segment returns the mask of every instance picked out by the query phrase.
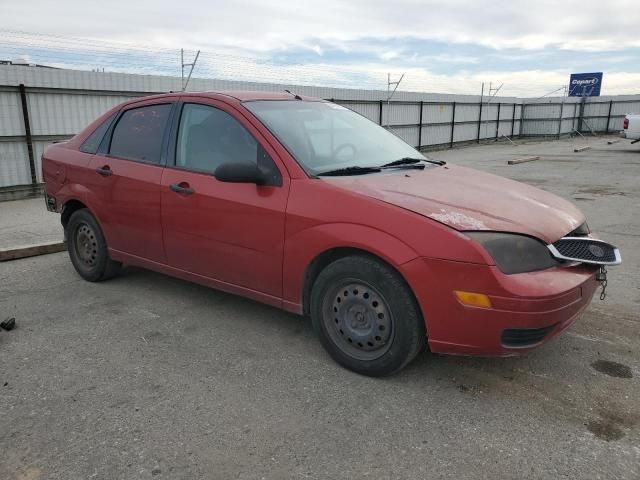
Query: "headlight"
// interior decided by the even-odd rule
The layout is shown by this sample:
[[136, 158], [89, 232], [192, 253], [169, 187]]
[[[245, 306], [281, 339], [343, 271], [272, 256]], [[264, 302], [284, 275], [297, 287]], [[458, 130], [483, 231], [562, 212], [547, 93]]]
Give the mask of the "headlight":
[[577, 237], [586, 236], [590, 234], [590, 230], [586, 222], [584, 222], [584, 223], [574, 230], [566, 235], [564, 236], [571, 237]]
[[492, 257], [501, 271], [506, 274], [514, 274], [542, 270], [560, 264], [552, 256], [545, 244], [538, 240], [524, 235], [492, 232], [475, 232], [463, 232], [482, 245]]

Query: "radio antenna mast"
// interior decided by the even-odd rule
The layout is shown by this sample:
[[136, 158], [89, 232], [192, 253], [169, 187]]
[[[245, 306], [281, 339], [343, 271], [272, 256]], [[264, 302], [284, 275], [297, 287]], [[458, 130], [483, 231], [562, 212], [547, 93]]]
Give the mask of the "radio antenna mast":
[[[397, 81], [391, 81], [391, 75], [392, 74], [388, 73], [387, 90], [387, 120], [386, 125], [388, 128], [389, 124], [390, 101], [404, 77], [404, 72]], [[394, 86], [393, 90], [391, 90], [391, 86]]]
[[[181, 79], [182, 91], [185, 92], [189, 82], [193, 71], [198, 59], [200, 52], [200, 50], [197, 51], [194, 61], [191, 63], [184, 63], [184, 49], [181, 49]], [[185, 67], [190, 67], [188, 75], [185, 83]]]
[[[489, 107], [489, 105], [496, 96], [503, 86], [505, 84], [501, 83], [498, 87], [493, 87], [491, 82], [489, 82], [489, 88], [487, 97], [484, 94], [484, 81], [482, 85], [480, 100], [480, 112], [479, 117], [481, 120], [478, 125], [478, 137], [477, 142], [480, 143], [481, 124], [484, 128], [484, 137], [487, 138], [487, 131], [489, 119], [482, 120], [482, 112], [483, 106]], [[499, 126], [499, 117], [497, 120]], [[487, 116], [488, 114], [488, 107], [487, 109]], [[487, 99], [485, 103], [485, 98]]]

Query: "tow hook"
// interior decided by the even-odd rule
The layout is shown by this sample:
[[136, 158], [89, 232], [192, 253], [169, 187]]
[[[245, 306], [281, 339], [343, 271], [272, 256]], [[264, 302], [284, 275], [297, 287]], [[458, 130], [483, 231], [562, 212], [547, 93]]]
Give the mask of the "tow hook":
[[596, 279], [600, 284], [602, 288], [600, 295], [600, 300], [602, 301], [606, 298], [607, 276], [607, 271], [605, 266], [600, 266], [600, 270], [599, 271], [596, 275]]

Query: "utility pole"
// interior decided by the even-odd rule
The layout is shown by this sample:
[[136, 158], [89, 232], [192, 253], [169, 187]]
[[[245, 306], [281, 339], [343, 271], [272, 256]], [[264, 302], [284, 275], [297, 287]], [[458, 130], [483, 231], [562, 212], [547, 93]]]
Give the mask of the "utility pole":
[[[181, 49], [181, 81], [182, 91], [185, 92], [189, 82], [193, 71], [198, 59], [200, 52], [200, 50], [197, 51], [194, 61], [191, 63], [184, 63], [184, 49]], [[190, 68], [186, 82], [184, 77], [185, 67], [190, 67]]]
[[[388, 128], [389, 124], [390, 102], [392, 97], [395, 93], [399, 85], [403, 79], [405, 74], [404, 73], [400, 76], [399, 80], [392, 82], [390, 73], [388, 73], [387, 90], [387, 120], [386, 125]], [[394, 87], [391, 92], [391, 88], [392, 84]]]

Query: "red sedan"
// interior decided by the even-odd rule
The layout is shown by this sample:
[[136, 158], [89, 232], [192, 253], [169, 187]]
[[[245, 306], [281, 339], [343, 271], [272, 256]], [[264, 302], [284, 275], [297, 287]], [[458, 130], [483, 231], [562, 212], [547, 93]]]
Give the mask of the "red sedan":
[[287, 93], [229, 92], [166, 94], [129, 101], [109, 111], [69, 141], [49, 146], [42, 158], [48, 208], [61, 214], [71, 260], [79, 275], [92, 282], [114, 277], [123, 263], [137, 265], [241, 295], [300, 314], [309, 315], [324, 347], [339, 364], [363, 374], [375, 376], [395, 373], [407, 365], [427, 343], [433, 352], [506, 356], [529, 350], [569, 327], [589, 303], [599, 282], [606, 278], [603, 266], [621, 263], [617, 248], [591, 236], [582, 213], [573, 204], [539, 189], [485, 173], [429, 159], [392, 134], [358, 114], [332, 103]]

